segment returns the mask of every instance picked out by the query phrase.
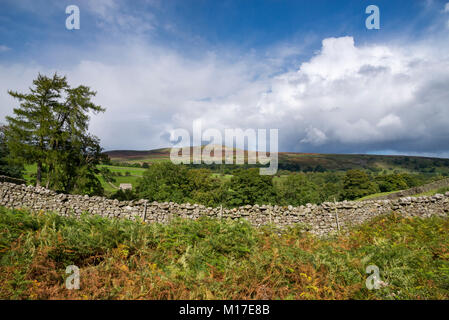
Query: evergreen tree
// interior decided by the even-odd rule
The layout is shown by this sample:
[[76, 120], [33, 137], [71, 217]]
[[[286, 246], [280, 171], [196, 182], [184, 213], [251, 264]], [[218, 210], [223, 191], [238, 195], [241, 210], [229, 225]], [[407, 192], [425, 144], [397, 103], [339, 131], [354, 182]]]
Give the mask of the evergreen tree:
[[8, 148], [6, 140], [6, 135], [5, 135], [7, 128], [6, 126], [0, 126], [0, 175], [16, 178], [22, 178], [23, 165], [19, 163], [15, 163], [14, 160], [10, 156], [9, 148]]
[[8, 137], [8, 145], [14, 158], [20, 159], [25, 163], [37, 163], [36, 185], [42, 185], [44, 172], [47, 187], [66, 192], [76, 192], [90, 194], [101, 194], [103, 189], [95, 175], [98, 171], [96, 166], [102, 159], [101, 149], [98, 138], [88, 134], [89, 112], [104, 112], [103, 108], [94, 104], [90, 99], [97, 94], [84, 85], [72, 89], [68, 84], [66, 78], [59, 76], [55, 73], [51, 78], [40, 74], [34, 81], [29, 93], [7, 92], [13, 97], [19, 100], [20, 106], [14, 109], [14, 117], [6, 117], [9, 124]]
[[36, 181], [36, 185], [40, 186], [42, 179], [42, 169], [48, 155], [50, 140], [50, 132], [54, 122], [53, 110], [58, 107], [59, 101], [63, 89], [67, 87], [67, 83], [65, 77], [60, 77], [55, 74], [51, 79], [40, 74], [33, 82], [33, 87], [30, 89], [31, 93], [20, 93], [13, 91], [7, 91], [11, 96], [17, 99], [21, 102], [20, 107], [14, 109], [15, 117], [6, 117], [9, 125], [8, 136], [8, 145], [12, 154], [15, 158], [20, 159], [26, 163], [37, 163]]

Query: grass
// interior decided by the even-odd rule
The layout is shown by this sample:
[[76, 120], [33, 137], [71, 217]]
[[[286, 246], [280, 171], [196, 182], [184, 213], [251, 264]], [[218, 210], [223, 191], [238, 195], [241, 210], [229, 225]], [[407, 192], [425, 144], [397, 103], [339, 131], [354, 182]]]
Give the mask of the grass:
[[104, 180], [101, 176], [98, 176], [99, 179], [103, 187], [106, 192], [113, 192], [117, 191], [120, 184], [125, 183], [131, 183], [133, 187], [134, 190], [138, 184], [138, 181], [139, 177], [133, 176], [123, 176], [113, 177], [116, 181], [112, 184], [118, 188], [113, 188], [110, 184], [105, 181]]
[[[115, 176], [114, 179], [116, 180], [113, 184], [116, 188], [115, 188], [108, 183], [99, 175], [97, 175], [105, 191], [111, 193], [115, 192], [120, 185], [120, 184], [125, 183], [130, 183], [134, 189], [137, 187], [138, 181], [143, 175], [143, 173], [148, 169], [141, 168], [125, 167], [105, 165], [98, 165], [98, 168], [106, 167], [112, 172], [117, 173], [117, 172], [122, 174], [122, 176]], [[125, 176], [127, 172], [131, 175]]]
[[372, 194], [355, 200], [358, 201], [364, 201], [368, 200], [382, 196], [388, 195], [390, 194], [399, 192], [399, 190], [395, 190], [397, 191], [384, 192], [382, 193], [378, 193]]
[[[0, 299], [449, 299], [449, 218], [405, 219], [395, 214], [377, 218], [342, 235], [327, 239], [320, 239], [303, 232], [299, 226], [279, 235], [273, 227], [254, 228], [244, 221], [221, 221], [204, 218], [197, 221], [187, 220], [174, 220], [169, 225], [149, 224], [125, 220], [109, 219], [86, 215], [79, 219], [63, 217], [50, 213], [32, 214], [26, 211], [0, 209]], [[380, 277], [385, 285], [378, 290], [368, 290], [365, 285], [367, 275], [365, 271], [370, 264], [380, 268]], [[80, 268], [80, 290], [65, 289], [65, 267], [73, 264]]]
[[444, 193], [449, 192], [449, 187], [444, 187], [436, 189], [430, 191], [413, 195], [413, 197], [427, 196], [431, 196], [437, 194], [446, 194]]
[[29, 165], [25, 165], [24, 175], [24, 179], [28, 182], [29, 182], [33, 179], [33, 175], [35, 175], [37, 170], [37, 166], [36, 164], [33, 164]]
[[227, 181], [231, 180], [231, 179], [233, 176], [234, 175], [226, 174], [223, 175], [219, 173], [211, 173], [211, 175], [212, 177], [220, 179], [222, 181]]
[[103, 167], [107, 168], [112, 172], [119, 172], [124, 175], [127, 171], [128, 172], [133, 176], [135, 176], [142, 177], [143, 173], [148, 169], [143, 168], [125, 167], [116, 166], [108, 165], [100, 165], [96, 166], [100, 169]]
[[[105, 165], [98, 165], [98, 168], [106, 167], [112, 172], [118, 172], [122, 174], [122, 176], [115, 176], [116, 182], [113, 184], [118, 188], [121, 183], [131, 183], [134, 189], [137, 185], [137, 182], [140, 177], [142, 177], [146, 169], [142, 168], [125, 167]], [[26, 165], [25, 170], [24, 179], [30, 184], [36, 172], [36, 163], [31, 165]], [[97, 175], [105, 191], [110, 193], [118, 190], [102, 179], [101, 175]], [[126, 172], [130, 172], [130, 176], [125, 176]]]
[[[411, 195], [412, 197], [431, 196], [437, 194], [443, 194], [447, 192], [449, 192], [449, 187], [442, 187], [444, 188], [440, 188], [428, 191], [428, 192], [419, 193], [417, 194]], [[369, 195], [358, 199], [355, 201], [363, 201], [373, 199], [382, 196], [387, 195], [398, 192], [400, 191], [392, 191], [390, 192], [378, 193]]]

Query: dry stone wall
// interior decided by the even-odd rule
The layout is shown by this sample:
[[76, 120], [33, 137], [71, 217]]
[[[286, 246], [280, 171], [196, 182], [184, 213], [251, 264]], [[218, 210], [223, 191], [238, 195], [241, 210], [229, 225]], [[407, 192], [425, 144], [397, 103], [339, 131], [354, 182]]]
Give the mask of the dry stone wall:
[[427, 192], [437, 189], [449, 186], [449, 179], [444, 179], [436, 181], [435, 181], [431, 183], [416, 187], [392, 193], [386, 195], [373, 198], [370, 199], [372, 200], [379, 200], [396, 199], [409, 196]]
[[212, 208], [194, 204], [186, 204], [147, 202], [143, 200], [122, 202], [101, 197], [94, 197], [75, 195], [58, 194], [50, 190], [36, 187], [3, 182], [0, 186], [0, 205], [10, 208], [25, 208], [35, 211], [54, 211], [64, 216], [69, 215], [74, 215], [78, 216], [85, 212], [111, 218], [143, 219], [147, 222], [165, 223], [176, 217], [191, 219], [197, 219], [203, 216], [225, 219], [247, 219], [254, 227], [272, 223], [280, 227], [290, 226], [299, 223], [308, 226], [310, 232], [319, 235], [325, 235], [337, 231], [337, 227], [344, 229], [350, 225], [359, 224], [376, 216], [389, 213], [394, 211], [408, 217], [428, 217], [436, 215], [445, 216], [449, 213], [449, 193], [426, 197], [408, 197], [395, 200], [382, 200], [358, 202], [348, 202], [324, 203], [320, 205], [310, 204], [298, 207], [286, 207], [266, 205], [259, 205], [247, 206], [231, 209]]

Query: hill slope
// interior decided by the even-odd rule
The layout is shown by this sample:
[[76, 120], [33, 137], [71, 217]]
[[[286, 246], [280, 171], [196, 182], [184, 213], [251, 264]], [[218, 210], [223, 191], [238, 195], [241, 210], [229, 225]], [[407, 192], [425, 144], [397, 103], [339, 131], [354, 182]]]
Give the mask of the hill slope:
[[[375, 171], [385, 171], [389, 173], [395, 170], [403, 172], [430, 172], [449, 173], [449, 159], [424, 157], [406, 156], [370, 155], [352, 154], [320, 154], [302, 153], [280, 152], [278, 156], [279, 160], [279, 168], [295, 171], [301, 170], [306, 171], [337, 170], [360, 169], [369, 169]], [[170, 148], [164, 148], [146, 151], [122, 150], [109, 151], [105, 152], [114, 162], [139, 163], [152, 163], [160, 161], [169, 161], [170, 157]], [[245, 159], [253, 157], [257, 154], [253, 152], [244, 151]], [[236, 152], [234, 149], [234, 157]]]

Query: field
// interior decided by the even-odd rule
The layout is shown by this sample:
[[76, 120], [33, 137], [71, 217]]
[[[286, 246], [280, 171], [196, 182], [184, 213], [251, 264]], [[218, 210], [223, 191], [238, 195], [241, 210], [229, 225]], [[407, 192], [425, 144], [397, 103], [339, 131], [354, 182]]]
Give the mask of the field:
[[[137, 185], [138, 179], [142, 177], [143, 173], [146, 169], [141, 168], [127, 167], [114, 166], [104, 165], [98, 165], [98, 168], [107, 167], [112, 173], [120, 173], [122, 176], [114, 176], [116, 182], [112, 185], [108, 183], [99, 175], [97, 175], [102, 185], [106, 192], [112, 192], [117, 191], [120, 184], [123, 183], [131, 183], [134, 189]], [[32, 179], [32, 174], [35, 174], [36, 170], [36, 165], [34, 164], [25, 166], [25, 172], [24, 177], [29, 183]], [[129, 174], [129, 176], [126, 176], [127, 171]]]
[[364, 201], [373, 199], [379, 197], [388, 195], [399, 191], [392, 191], [390, 192], [385, 192], [372, 194], [361, 198], [357, 199], [357, 201]]
[[[117, 191], [120, 184], [123, 183], [132, 183], [133, 189], [137, 186], [139, 178], [141, 178], [146, 169], [142, 168], [128, 167], [124, 167], [109, 165], [98, 165], [98, 168], [107, 167], [111, 172], [115, 173], [119, 172], [122, 176], [114, 176], [116, 182], [112, 184], [108, 183], [99, 175], [97, 175], [105, 191], [110, 193]], [[32, 178], [32, 174], [35, 174], [36, 170], [36, 164], [25, 166], [25, 172], [24, 177], [29, 183]], [[212, 173], [212, 176], [220, 179], [224, 181], [230, 180], [233, 176], [228, 174], [222, 175], [218, 173]], [[286, 176], [281, 176], [279, 177], [274, 177], [275, 182], [276, 181]], [[126, 176], [127, 171], [131, 175]]]
[[[254, 229], [244, 221], [223, 221], [204, 219], [198, 221], [177, 220], [165, 225], [100, 218], [86, 215], [79, 220], [44, 213], [34, 214], [24, 211], [12, 211], [0, 207], [0, 299], [391, 299], [449, 299], [449, 219], [438, 217], [423, 219], [405, 219], [393, 213], [376, 219], [352, 230], [347, 234], [325, 239], [319, 239], [303, 232], [300, 226], [291, 229], [281, 235], [273, 228]], [[77, 265], [80, 270], [80, 290], [68, 290], [65, 286], [66, 276], [65, 271], [68, 265]], [[366, 268], [371, 265], [379, 268], [380, 280], [378, 289], [369, 290], [366, 285], [367, 277]]]
[[[117, 181], [112, 184], [108, 183], [99, 175], [97, 175], [102, 184], [102, 185], [106, 192], [112, 192], [117, 191], [121, 183], [131, 183], [134, 190], [137, 185], [138, 179], [142, 177], [143, 173], [146, 169], [140, 168], [128, 167], [124, 167], [104, 165], [99, 165], [98, 168], [104, 167], [108, 168], [111, 172], [115, 173], [119, 173], [122, 175], [113, 177]], [[130, 174], [127, 176], [126, 174]]]

